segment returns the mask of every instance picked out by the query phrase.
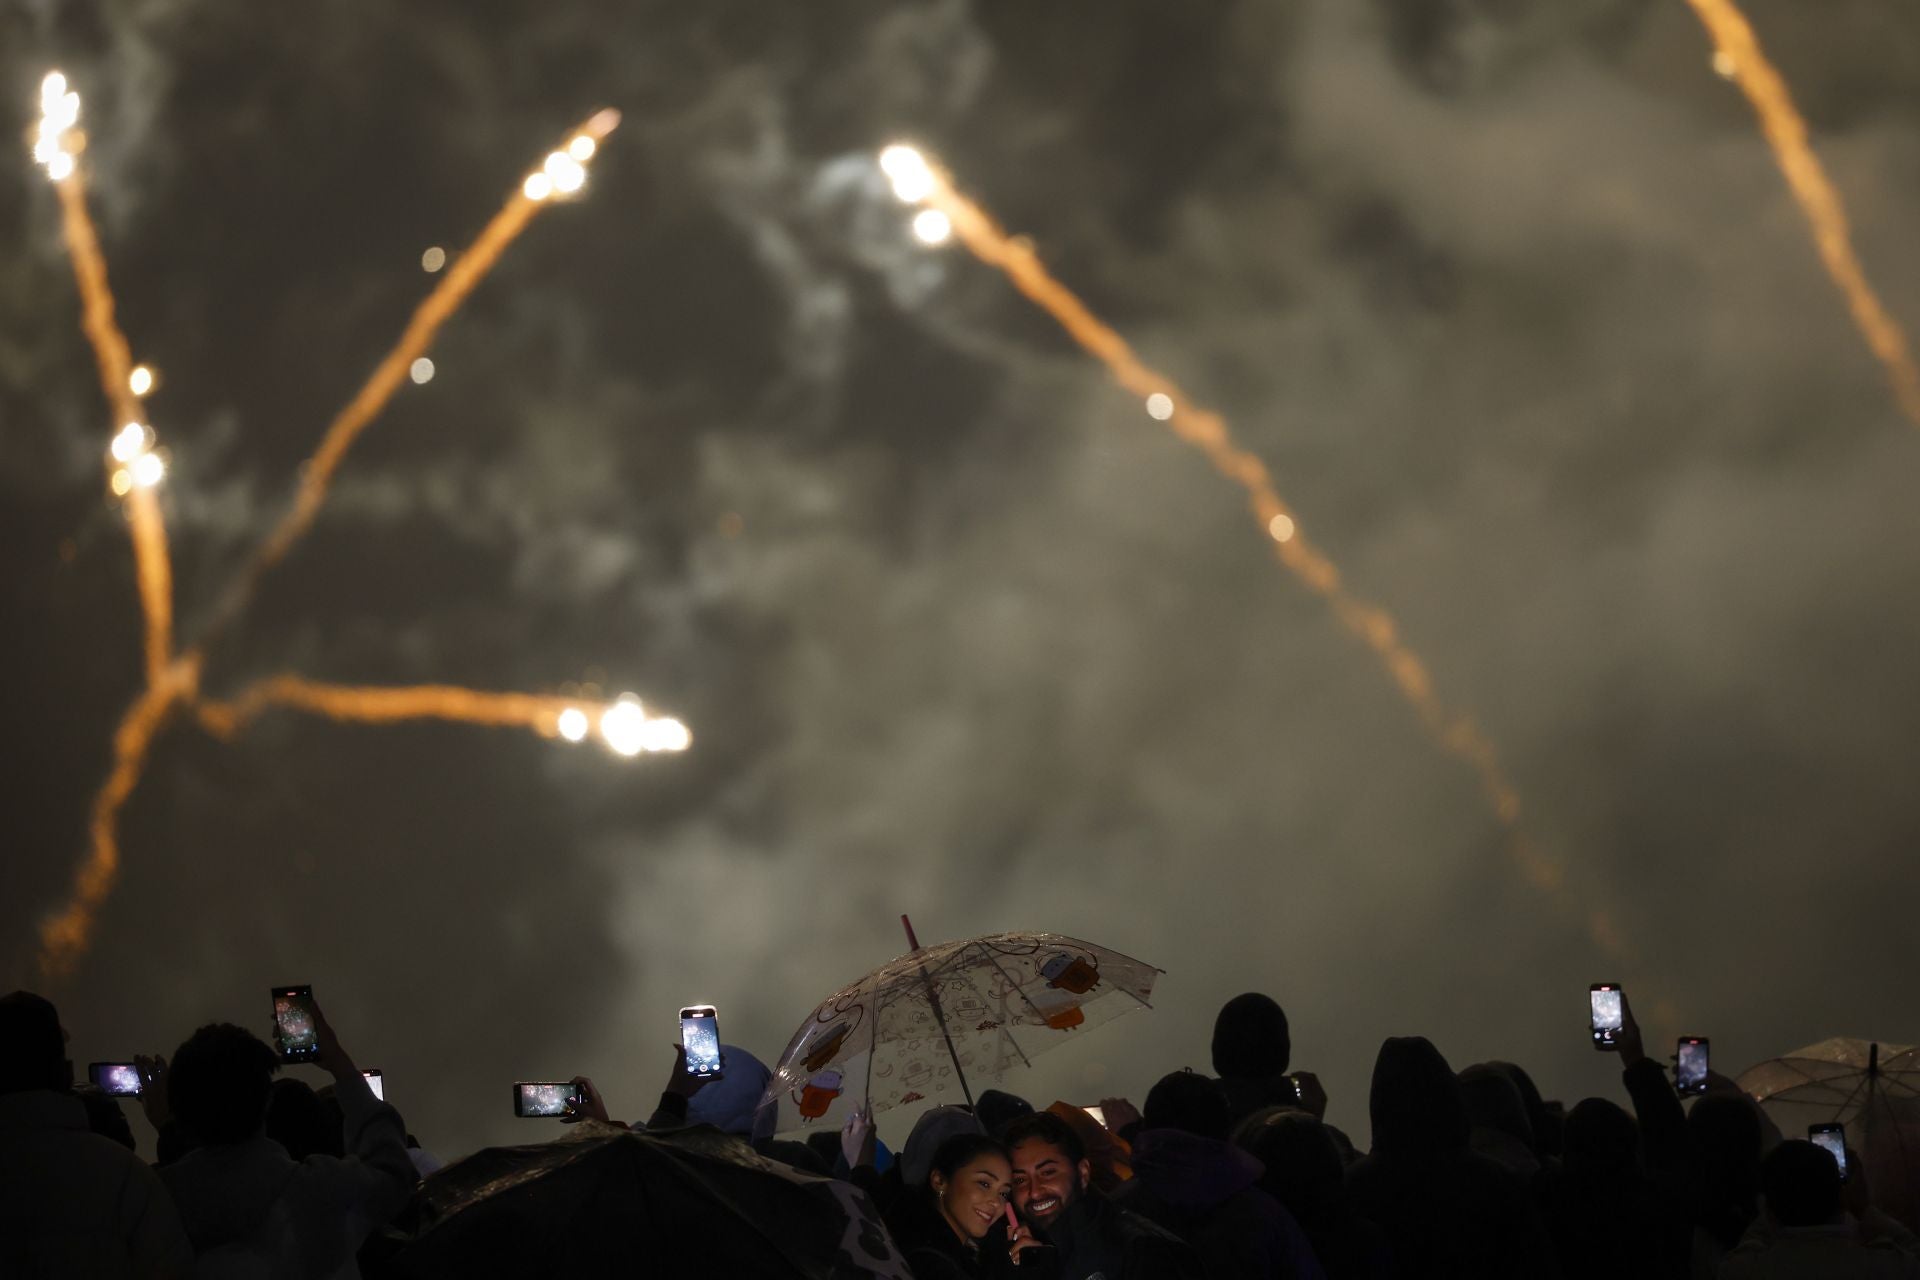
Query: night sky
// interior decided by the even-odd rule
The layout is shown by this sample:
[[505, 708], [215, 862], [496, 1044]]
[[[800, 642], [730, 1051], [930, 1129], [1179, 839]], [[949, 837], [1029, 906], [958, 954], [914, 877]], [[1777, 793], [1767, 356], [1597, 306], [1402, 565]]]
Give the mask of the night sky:
[[[52, 191], [22, 146], [1, 173], [0, 533], [7, 804], [0, 986], [41, 987], [61, 1006], [77, 1062], [165, 1050], [210, 1019], [265, 1025], [270, 984], [311, 981], [347, 1045], [441, 1155], [545, 1133], [510, 1116], [507, 1082], [591, 1074], [622, 1118], [652, 1109], [683, 1002], [718, 1004], [723, 1036], [772, 1060], [817, 999], [902, 950], [901, 911], [930, 939], [1031, 927], [1080, 935], [1165, 967], [1155, 1009], [1096, 1030], [1008, 1085], [1086, 1103], [1205, 1059], [1213, 1012], [1240, 990], [1270, 990], [1293, 1015], [1296, 1066], [1322, 1074], [1334, 1121], [1364, 1137], [1368, 1071], [1383, 1035], [1429, 1034], [1455, 1065], [1509, 1057], [1566, 1101], [1618, 1088], [1585, 1034], [1585, 984], [1624, 979], [1655, 1037], [1710, 1035], [1723, 1072], [1831, 1034], [1920, 1041], [1910, 984], [1920, 816], [1920, 444], [1828, 282], [1750, 114], [1681, 0], [726, 0], [537, 5], [349, 0], [272, 14], [236, 0], [13, 0], [0, 10], [0, 122], [21, 138], [52, 66], [82, 92], [93, 204], [134, 355], [155, 365], [180, 629], [191, 640], [237, 563], [289, 500], [298, 464], [431, 286], [421, 252], [464, 245], [565, 129], [602, 104], [626, 113], [579, 202], [546, 210], [435, 346], [436, 378], [404, 390], [350, 458], [320, 523], [211, 655], [211, 692], [287, 669], [339, 682], [629, 691], [692, 725], [691, 752], [631, 761], [505, 729], [352, 726], [275, 713], [233, 745], [174, 727], [124, 818], [125, 871], [77, 974], [47, 985], [33, 969], [34, 930], [68, 892], [113, 724], [140, 684], [139, 618], [123, 518], [102, 484], [110, 420], [83, 337]], [[916, 244], [872, 157], [901, 137], [925, 146], [1153, 362], [1227, 416], [1356, 590], [1393, 611], [1448, 701], [1477, 715], [1521, 790], [1527, 833], [1568, 864], [1575, 899], [1616, 917], [1635, 957], [1622, 965], [1515, 875], [1471, 770], [1437, 750], [1371, 655], [1274, 562], [1234, 491], [964, 249]], [[1750, 0], [1850, 209], [1862, 258], [1893, 313], [1920, 330], [1920, 9], [1861, 0]]]

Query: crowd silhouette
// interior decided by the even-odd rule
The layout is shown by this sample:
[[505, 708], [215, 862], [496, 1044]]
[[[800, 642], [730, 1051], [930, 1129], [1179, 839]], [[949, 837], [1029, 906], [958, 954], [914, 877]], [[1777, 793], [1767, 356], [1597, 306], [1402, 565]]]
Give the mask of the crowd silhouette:
[[[1315, 1074], [1295, 1070], [1287, 1016], [1271, 997], [1253, 992], [1228, 1001], [1215, 1020], [1210, 1074], [1178, 1069], [1159, 1078], [1139, 1104], [1109, 1097], [1092, 1109], [987, 1090], [971, 1105], [924, 1110], [898, 1153], [879, 1144], [867, 1112], [798, 1143], [768, 1132], [768, 1068], [745, 1047], [724, 1045], [722, 1075], [703, 1079], [679, 1052], [647, 1120], [617, 1121], [591, 1079], [573, 1080], [553, 1169], [594, 1143], [651, 1142], [678, 1160], [731, 1160], [746, 1182], [726, 1194], [743, 1238], [803, 1234], [807, 1215], [834, 1216], [817, 1268], [734, 1261], [728, 1231], [704, 1232], [678, 1207], [674, 1247], [647, 1238], [645, 1195], [614, 1181], [500, 1216], [460, 1274], [519, 1274], [513, 1240], [582, 1239], [589, 1208], [622, 1242], [604, 1273], [641, 1274], [689, 1260], [706, 1277], [769, 1274], [1210, 1280], [1411, 1280], [1920, 1278], [1920, 1249], [1905, 1205], [1878, 1205], [1860, 1160], [1781, 1132], [1736, 1084], [1710, 1072], [1698, 1097], [1682, 1097], [1667, 1066], [1649, 1055], [1627, 1004], [1610, 1048], [1618, 1053], [1622, 1098], [1551, 1102], [1521, 1067], [1497, 1060], [1456, 1070], [1427, 1038], [1394, 1036], [1381, 1043], [1368, 1094], [1372, 1145], [1363, 1152], [1325, 1118], [1327, 1095]], [[532, 1147], [442, 1163], [419, 1146], [397, 1110], [379, 1097], [316, 1002], [303, 1062], [330, 1078], [321, 1089], [282, 1071], [282, 1050], [231, 1022], [200, 1026], [166, 1057], [137, 1058], [137, 1107], [153, 1131], [154, 1162], [140, 1159], [122, 1098], [76, 1078], [59, 1012], [44, 997], [19, 991], [0, 999], [0, 1277], [368, 1277], [452, 1274], [416, 1245], [459, 1196], [534, 1182]], [[575, 1252], [555, 1251], [552, 1274], [599, 1274]]]

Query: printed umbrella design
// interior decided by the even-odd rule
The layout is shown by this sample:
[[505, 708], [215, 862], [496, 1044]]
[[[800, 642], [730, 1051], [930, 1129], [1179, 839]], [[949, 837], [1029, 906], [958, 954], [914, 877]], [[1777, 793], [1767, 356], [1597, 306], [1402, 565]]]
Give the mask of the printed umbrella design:
[[1081, 1032], [1148, 1004], [1159, 969], [1122, 953], [1071, 937], [1049, 933], [1005, 933], [916, 949], [846, 986], [822, 1002], [792, 1036], [760, 1105], [775, 1108], [775, 1131], [832, 1121], [862, 1101], [875, 1112], [913, 1103], [971, 1103], [968, 1079], [993, 1078]]

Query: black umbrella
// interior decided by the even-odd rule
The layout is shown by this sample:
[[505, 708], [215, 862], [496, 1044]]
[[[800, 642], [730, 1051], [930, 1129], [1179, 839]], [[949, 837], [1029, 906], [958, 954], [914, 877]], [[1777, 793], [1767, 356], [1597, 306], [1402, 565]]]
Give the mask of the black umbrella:
[[648, 1134], [584, 1121], [554, 1143], [483, 1150], [425, 1179], [407, 1210], [365, 1256], [375, 1277], [542, 1275], [585, 1277], [667, 1274], [698, 1277], [804, 1277], [810, 1280], [910, 1279], [910, 1274], [867, 1197], [850, 1183], [807, 1175], [758, 1155], [743, 1142], [706, 1126]]

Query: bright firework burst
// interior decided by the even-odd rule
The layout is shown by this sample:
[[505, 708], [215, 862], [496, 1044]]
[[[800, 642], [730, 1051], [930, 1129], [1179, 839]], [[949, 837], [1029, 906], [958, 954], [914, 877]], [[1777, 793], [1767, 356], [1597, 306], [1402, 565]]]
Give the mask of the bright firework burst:
[[84, 179], [76, 160], [86, 141], [78, 129], [80, 97], [56, 71], [41, 84], [42, 115], [32, 152], [59, 192], [66, 241], [83, 302], [83, 323], [117, 427], [106, 448], [109, 488], [127, 505], [144, 621], [146, 685], [114, 730], [111, 770], [94, 799], [89, 823], [90, 847], [67, 905], [42, 926], [40, 964], [48, 975], [69, 971], [88, 948], [97, 911], [111, 891], [119, 869], [118, 817], [140, 781], [154, 741], [176, 713], [189, 713], [207, 732], [230, 739], [269, 708], [292, 709], [363, 724], [433, 719], [489, 726], [521, 727], [571, 742], [583, 741], [596, 721], [609, 748], [621, 755], [684, 751], [692, 735], [681, 721], [649, 714], [631, 694], [608, 706], [557, 696], [482, 691], [438, 684], [395, 688], [331, 685], [288, 673], [252, 684], [228, 700], [202, 695], [202, 678], [210, 641], [243, 611], [259, 581], [310, 528], [348, 451], [408, 377], [423, 383], [433, 368], [425, 355], [436, 334], [545, 203], [581, 192], [587, 180], [586, 164], [619, 122], [618, 112], [604, 109], [583, 123], [529, 177], [418, 307], [396, 345], [326, 431], [314, 456], [303, 466], [294, 504], [235, 578], [198, 643], [176, 654], [173, 643], [171, 566], [158, 489], [168, 469], [142, 401], [158, 382], [150, 367], [133, 364], [127, 339], [118, 327], [103, 254], [85, 203]]

